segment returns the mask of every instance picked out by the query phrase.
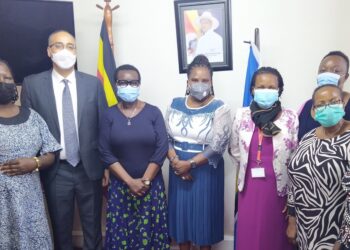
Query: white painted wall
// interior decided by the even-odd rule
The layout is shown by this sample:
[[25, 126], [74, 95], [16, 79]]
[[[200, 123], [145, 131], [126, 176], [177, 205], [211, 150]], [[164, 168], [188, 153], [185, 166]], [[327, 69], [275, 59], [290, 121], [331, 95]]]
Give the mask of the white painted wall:
[[[216, 96], [230, 105], [234, 110], [241, 106], [249, 46], [242, 41], [253, 39], [253, 32], [255, 27], [260, 27], [262, 60], [264, 65], [276, 67], [281, 73], [285, 82], [285, 90], [281, 100], [284, 106], [297, 109], [302, 102], [309, 98], [315, 85], [315, 81], [318, 65], [322, 57], [331, 50], [341, 50], [350, 56], [350, 17], [349, 13], [350, 5], [350, 0], [285, 0], [232, 0], [233, 71], [219, 72], [214, 72], [214, 83]], [[142, 76], [142, 90], [141, 99], [156, 105], [164, 112], [173, 97], [184, 95], [186, 84], [186, 76], [178, 74], [178, 63], [173, 0], [151, 0], [147, 1], [135, 0], [113, 0], [111, 5], [120, 4], [120, 8], [114, 12], [113, 30], [116, 49], [115, 53], [117, 64], [132, 63], [140, 69]], [[95, 7], [96, 3], [103, 4], [103, 0], [74, 0], [75, 26], [78, 50], [79, 70], [95, 75], [96, 69], [99, 33], [102, 19], [102, 11]], [[225, 233], [228, 237], [233, 234], [234, 186], [234, 170], [230, 161], [226, 156], [225, 223]], [[168, 167], [164, 166], [164, 171], [166, 176]], [[219, 247], [224, 250], [228, 247]]]

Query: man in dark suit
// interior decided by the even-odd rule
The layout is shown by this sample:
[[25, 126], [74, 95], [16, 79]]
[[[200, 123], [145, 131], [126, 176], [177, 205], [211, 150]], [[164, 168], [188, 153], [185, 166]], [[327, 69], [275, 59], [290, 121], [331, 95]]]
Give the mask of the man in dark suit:
[[41, 173], [45, 190], [53, 229], [55, 249], [69, 250], [73, 249], [72, 238], [74, 211], [74, 201], [77, 201], [84, 237], [84, 249], [102, 249], [101, 222], [102, 188], [101, 181], [104, 170], [100, 161], [98, 150], [98, 125], [101, 112], [105, 105], [102, 86], [97, 78], [75, 70], [76, 54], [75, 38], [68, 32], [61, 30], [50, 34], [47, 52], [53, 63], [52, 70], [29, 76], [24, 79], [21, 96], [22, 105], [30, 107], [39, 113], [45, 120], [51, 132], [60, 143], [63, 149], [60, 153], [54, 165]]

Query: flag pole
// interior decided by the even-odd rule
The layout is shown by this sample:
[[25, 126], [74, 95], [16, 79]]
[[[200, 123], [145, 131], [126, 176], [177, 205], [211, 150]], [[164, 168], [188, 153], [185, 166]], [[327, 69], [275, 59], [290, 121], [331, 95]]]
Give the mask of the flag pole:
[[254, 35], [254, 42], [259, 51], [260, 51], [260, 35], [259, 28], [255, 28]]
[[110, 5], [111, 0], [104, 0], [105, 4], [104, 8], [98, 4], [96, 4], [96, 7], [104, 11], [104, 17], [102, 21], [99, 43], [97, 72], [97, 75], [101, 82], [103, 86], [104, 91], [108, 107], [115, 106], [118, 102], [114, 89], [115, 79], [115, 75], [116, 65], [114, 55], [114, 48], [112, 29], [112, 12], [121, 6], [117, 5], [112, 8]]
[[110, 0], [104, 0], [105, 4], [105, 5], [104, 9], [101, 5], [97, 4], [96, 3], [96, 7], [104, 11], [104, 19], [106, 23], [106, 26], [109, 40], [113, 53], [114, 51], [114, 46], [112, 28], [112, 12], [120, 7], [120, 5], [117, 5], [112, 8], [109, 3], [112, 1]]
[[[260, 32], [259, 28], [255, 28], [254, 33], [254, 43], [255, 45], [258, 49], [260, 52]], [[244, 43], [251, 44], [251, 41], [243, 41]]]

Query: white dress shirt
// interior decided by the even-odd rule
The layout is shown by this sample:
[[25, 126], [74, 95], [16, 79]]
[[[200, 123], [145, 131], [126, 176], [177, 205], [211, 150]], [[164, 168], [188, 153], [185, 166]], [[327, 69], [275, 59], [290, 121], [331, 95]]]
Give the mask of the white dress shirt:
[[222, 62], [224, 61], [223, 40], [221, 36], [219, 34], [212, 30], [208, 30], [203, 36], [198, 39], [196, 51], [196, 55], [198, 55], [202, 54], [206, 56], [210, 62]]
[[61, 76], [58, 72], [53, 69], [52, 72], [52, 78], [53, 88], [55, 99], [58, 118], [60, 131], [60, 142], [62, 149], [60, 152], [60, 159], [65, 161], [66, 157], [65, 145], [64, 134], [63, 124], [62, 107], [62, 99], [64, 87], [65, 85], [63, 81], [64, 79], [68, 80], [68, 84], [72, 100], [74, 114], [76, 130], [78, 135], [78, 121], [77, 114], [78, 110], [77, 105], [77, 86], [76, 82], [75, 71], [74, 71], [69, 75], [66, 77]]

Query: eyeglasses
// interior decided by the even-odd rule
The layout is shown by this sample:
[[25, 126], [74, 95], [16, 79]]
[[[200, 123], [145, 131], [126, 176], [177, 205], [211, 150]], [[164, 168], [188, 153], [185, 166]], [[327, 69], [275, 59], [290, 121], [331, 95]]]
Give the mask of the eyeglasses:
[[54, 48], [56, 50], [63, 50], [65, 48], [70, 51], [74, 51], [76, 49], [76, 45], [71, 43], [69, 43], [65, 44], [61, 42], [58, 42], [54, 43], [48, 46], [51, 48]]
[[323, 104], [315, 105], [314, 107], [315, 111], [317, 109], [319, 111], [323, 111], [328, 107], [332, 109], [333, 108], [339, 107], [337, 106], [340, 104], [342, 104], [342, 100], [337, 100], [333, 101], [329, 102], [331, 103]]
[[117, 80], [116, 83], [117, 86], [121, 88], [127, 87], [129, 85], [132, 87], [136, 88], [137, 87], [140, 85], [140, 80]]

